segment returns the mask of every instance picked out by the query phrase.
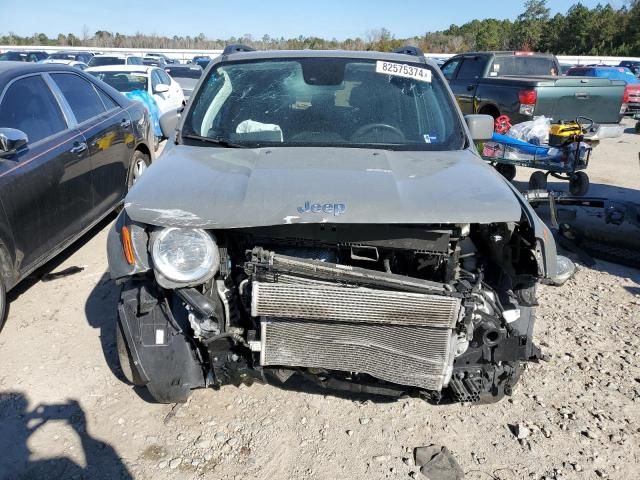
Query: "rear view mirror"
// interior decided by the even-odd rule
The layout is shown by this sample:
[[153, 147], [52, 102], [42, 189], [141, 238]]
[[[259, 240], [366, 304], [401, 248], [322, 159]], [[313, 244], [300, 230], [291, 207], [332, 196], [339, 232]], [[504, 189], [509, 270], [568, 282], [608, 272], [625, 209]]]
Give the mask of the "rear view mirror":
[[165, 84], [158, 84], [154, 89], [154, 93], [164, 93], [169, 91], [169, 86]]
[[180, 117], [178, 110], [170, 110], [161, 116], [159, 120], [161, 130], [164, 137], [170, 138], [174, 131], [176, 130]]
[[465, 120], [469, 129], [472, 139], [475, 142], [490, 141], [494, 132], [494, 120], [492, 116], [479, 114], [471, 114], [469, 115], [465, 115]]
[[28, 138], [26, 134], [20, 130], [9, 128], [0, 128], [0, 156], [7, 157], [14, 155], [17, 151], [27, 145], [28, 141]]

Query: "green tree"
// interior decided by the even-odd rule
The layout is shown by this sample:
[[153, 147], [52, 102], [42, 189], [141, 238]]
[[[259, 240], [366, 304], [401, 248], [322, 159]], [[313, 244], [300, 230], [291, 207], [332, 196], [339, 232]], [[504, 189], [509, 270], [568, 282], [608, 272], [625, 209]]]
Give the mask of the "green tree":
[[547, 6], [546, 0], [527, 0], [524, 5], [525, 11], [517, 17], [514, 27], [514, 36], [512, 45], [517, 49], [530, 50], [534, 50], [538, 47], [545, 29], [545, 25], [549, 19], [550, 10]]

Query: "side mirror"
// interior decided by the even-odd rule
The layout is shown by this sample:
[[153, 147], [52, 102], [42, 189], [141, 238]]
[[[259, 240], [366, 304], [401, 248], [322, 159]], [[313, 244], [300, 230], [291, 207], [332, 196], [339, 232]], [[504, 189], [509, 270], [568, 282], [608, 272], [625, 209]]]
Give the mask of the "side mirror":
[[154, 89], [154, 93], [164, 93], [169, 91], [169, 86], [165, 84], [158, 84]]
[[176, 129], [178, 125], [180, 119], [180, 115], [177, 110], [170, 110], [162, 115], [159, 120], [161, 130], [164, 137], [170, 138], [173, 133]]
[[494, 120], [492, 116], [479, 114], [471, 114], [469, 115], [465, 115], [465, 120], [469, 129], [472, 139], [475, 142], [491, 141], [494, 131]]
[[20, 130], [9, 128], [0, 128], [0, 157], [8, 157], [13, 155], [20, 149], [27, 145], [28, 141], [28, 138], [26, 134]]

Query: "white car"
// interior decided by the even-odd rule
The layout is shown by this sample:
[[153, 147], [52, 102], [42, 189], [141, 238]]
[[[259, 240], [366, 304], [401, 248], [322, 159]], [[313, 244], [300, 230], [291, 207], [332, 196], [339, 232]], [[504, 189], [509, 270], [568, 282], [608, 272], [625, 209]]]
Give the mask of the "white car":
[[113, 65], [100, 67], [90, 67], [86, 71], [124, 94], [136, 90], [143, 90], [148, 92], [156, 102], [160, 115], [169, 111], [179, 109], [186, 103], [183, 91], [178, 82], [171, 78], [163, 69], [151, 66], [135, 65]]
[[98, 54], [91, 58], [92, 59], [88, 62], [89, 67], [94, 67], [112, 65], [142, 65], [142, 57], [136, 55], [124, 54], [110, 55]]

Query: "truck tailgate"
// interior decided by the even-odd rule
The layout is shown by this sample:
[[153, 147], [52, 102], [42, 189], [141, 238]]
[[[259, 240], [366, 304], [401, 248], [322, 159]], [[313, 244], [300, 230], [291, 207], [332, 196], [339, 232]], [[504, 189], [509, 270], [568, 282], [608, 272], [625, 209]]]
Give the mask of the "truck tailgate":
[[600, 78], [582, 77], [566, 77], [556, 80], [552, 85], [545, 82], [537, 85], [538, 97], [534, 115], [544, 115], [557, 121], [574, 119], [578, 116], [583, 116], [591, 119], [597, 123], [618, 123], [621, 118], [620, 111], [623, 100], [625, 85], [623, 81]]

